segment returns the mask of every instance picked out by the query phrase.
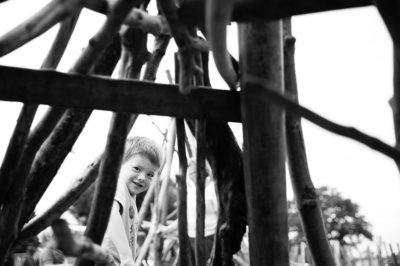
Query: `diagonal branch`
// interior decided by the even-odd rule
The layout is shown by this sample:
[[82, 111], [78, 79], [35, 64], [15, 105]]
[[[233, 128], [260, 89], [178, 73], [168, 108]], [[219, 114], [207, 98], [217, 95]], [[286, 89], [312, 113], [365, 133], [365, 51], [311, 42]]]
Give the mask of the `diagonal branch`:
[[400, 162], [400, 151], [396, 149], [376, 138], [370, 136], [352, 127], [346, 127], [335, 123], [296, 103], [289, 97], [270, 90], [268, 86], [268, 81], [252, 76], [248, 76], [247, 81], [263, 90], [266, 96], [264, 100], [282, 107], [293, 115], [300, 116], [321, 127], [331, 132], [354, 140], [364, 144], [372, 149], [382, 153], [393, 159], [397, 162]]
[[96, 179], [99, 171], [100, 160], [101, 156], [92, 162], [76, 179], [75, 183], [50, 207], [45, 212], [38, 216], [37, 216], [27, 223], [20, 232], [17, 238], [13, 244], [12, 249], [17, 247], [24, 242], [33, 236], [37, 235], [43, 230], [52, 224], [55, 220], [59, 219], [64, 212], [77, 200]]
[[94, 1], [92, 0], [73, 0], [69, 1], [59, 0], [53, 0], [37, 13], [29, 19], [7, 33], [0, 38], [0, 57], [1, 57], [11, 52], [44, 33], [56, 24], [69, 16], [77, 14], [82, 8], [85, 1]]

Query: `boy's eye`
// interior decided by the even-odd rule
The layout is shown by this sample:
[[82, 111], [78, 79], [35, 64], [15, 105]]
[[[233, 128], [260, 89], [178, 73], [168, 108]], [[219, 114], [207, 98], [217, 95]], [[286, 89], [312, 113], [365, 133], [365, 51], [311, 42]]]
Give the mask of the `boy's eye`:
[[153, 178], [154, 176], [154, 174], [148, 174], [149, 179], [150, 178]]
[[137, 167], [133, 167], [134, 170], [138, 172], [139, 171], [141, 170]]

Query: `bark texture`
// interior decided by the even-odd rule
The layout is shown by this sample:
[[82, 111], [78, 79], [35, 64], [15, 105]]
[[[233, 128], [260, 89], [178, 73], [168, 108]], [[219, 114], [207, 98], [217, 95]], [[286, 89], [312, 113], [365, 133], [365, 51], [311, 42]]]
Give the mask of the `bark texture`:
[[244, 24], [239, 24], [239, 35], [240, 65], [242, 81], [241, 86], [241, 106], [244, 142], [244, 157], [246, 198], [248, 210], [250, 258], [250, 265], [289, 265], [288, 242], [287, 206], [285, 168], [284, 114], [282, 108], [268, 103], [264, 100], [265, 90], [261, 84], [247, 83], [247, 76], [252, 75], [264, 78], [268, 84], [267, 88], [281, 94], [284, 88], [283, 77], [283, 59], [282, 22], [278, 20], [273, 22]]

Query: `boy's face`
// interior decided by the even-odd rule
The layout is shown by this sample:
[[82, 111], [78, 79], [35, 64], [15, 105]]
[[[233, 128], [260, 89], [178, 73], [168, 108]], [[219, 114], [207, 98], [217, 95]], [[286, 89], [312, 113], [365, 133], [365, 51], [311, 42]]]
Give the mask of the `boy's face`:
[[123, 180], [127, 186], [129, 191], [131, 195], [135, 195], [147, 190], [150, 184], [158, 169], [158, 167], [152, 164], [147, 157], [139, 154], [129, 159], [122, 164], [119, 176], [119, 179]]

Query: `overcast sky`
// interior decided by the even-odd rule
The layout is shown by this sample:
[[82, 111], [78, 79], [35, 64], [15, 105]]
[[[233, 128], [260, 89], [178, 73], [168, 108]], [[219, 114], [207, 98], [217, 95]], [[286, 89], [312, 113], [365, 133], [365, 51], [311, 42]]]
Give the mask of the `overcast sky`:
[[[296, 38], [296, 66], [300, 103], [314, 111], [340, 124], [354, 127], [380, 139], [389, 144], [394, 146], [394, 133], [391, 109], [388, 103], [392, 95], [392, 46], [390, 38], [377, 10], [373, 7], [363, 8], [299, 16], [293, 18], [293, 34]], [[398, 170], [391, 159], [356, 142], [330, 133], [308, 122], [303, 120], [303, 127], [309, 165], [311, 176], [316, 187], [329, 186], [337, 189], [345, 197], [350, 199], [360, 205], [360, 211], [371, 224], [374, 235], [381, 236], [383, 240], [394, 245], [400, 241], [400, 178]], [[60, 170], [51, 187], [38, 207], [38, 213], [44, 210], [70, 183], [73, 179], [104, 147], [109, 124], [110, 112], [95, 111], [84, 131]], [[41, 64], [58, 29], [57, 25], [44, 35], [12, 53], [0, 59], [0, 64], [37, 69]], [[104, 20], [104, 16], [84, 10], [71, 41], [59, 67], [58, 71], [67, 71]], [[42, 6], [48, 0], [13, 0], [0, 4], [0, 31], [1, 35], [27, 18]], [[0, 102], [0, 122], [2, 126], [0, 133], [0, 159], [3, 156], [21, 107], [20, 103]], [[151, 136], [161, 143], [162, 136], [147, 116], [140, 116], [131, 134]], [[167, 83], [165, 71], [171, 69], [176, 45], [171, 45], [159, 71], [157, 82]], [[237, 37], [235, 26], [230, 26], [228, 47], [233, 54], [237, 56]], [[213, 69], [211, 75], [213, 87], [227, 89]], [[166, 129], [170, 118], [154, 117], [154, 121], [162, 130]], [[242, 143], [241, 124], [231, 124], [239, 143]], [[288, 179], [288, 197], [292, 198], [291, 186]], [[47, 107], [39, 109], [39, 117]], [[149, 51], [153, 44], [149, 39]]]

